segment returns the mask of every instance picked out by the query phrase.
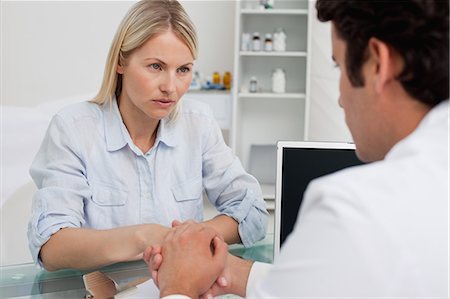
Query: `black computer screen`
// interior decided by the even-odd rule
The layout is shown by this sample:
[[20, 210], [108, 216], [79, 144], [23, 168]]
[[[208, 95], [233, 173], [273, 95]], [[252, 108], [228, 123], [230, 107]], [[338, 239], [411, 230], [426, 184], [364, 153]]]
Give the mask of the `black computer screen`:
[[362, 164], [362, 163], [357, 157], [353, 149], [327, 149], [305, 148], [283, 148], [282, 170], [281, 209], [280, 246], [284, 241], [294, 228], [305, 190], [310, 181], [321, 176], [332, 173], [347, 167]]

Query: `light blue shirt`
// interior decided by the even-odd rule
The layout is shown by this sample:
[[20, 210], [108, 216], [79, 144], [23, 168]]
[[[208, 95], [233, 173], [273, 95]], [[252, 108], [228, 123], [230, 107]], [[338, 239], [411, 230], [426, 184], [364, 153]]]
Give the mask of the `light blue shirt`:
[[209, 200], [221, 214], [232, 216], [239, 224], [239, 233], [244, 246], [250, 246], [265, 236], [268, 215], [260, 187], [255, 178], [245, 172], [239, 160], [224, 142], [220, 129], [208, 106], [192, 100], [183, 101], [179, 118], [171, 122], [165, 119], [160, 121], [155, 144], [149, 152], [143, 153], [133, 142], [123, 122], [115, 100], [111, 104], [99, 105], [88, 102], [79, 103], [63, 109], [53, 117], [41, 146], [30, 169], [30, 173], [38, 189], [33, 198], [32, 215], [28, 230], [29, 245], [34, 261], [40, 264], [38, 256], [41, 246], [59, 229], [69, 227], [80, 227], [102, 229], [145, 223], [158, 223], [168, 227], [174, 219], [182, 221], [191, 219], [203, 221], [203, 208], [202, 191], [205, 190]]

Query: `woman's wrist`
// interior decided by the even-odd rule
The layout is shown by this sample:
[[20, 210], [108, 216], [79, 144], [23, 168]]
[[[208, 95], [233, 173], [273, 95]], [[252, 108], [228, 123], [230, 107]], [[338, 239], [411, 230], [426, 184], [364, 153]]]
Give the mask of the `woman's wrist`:
[[135, 231], [135, 235], [136, 239], [136, 243], [140, 251], [144, 251], [148, 246], [156, 244], [162, 244], [165, 237], [170, 230], [170, 228], [157, 224], [145, 224]]
[[219, 215], [214, 218], [204, 222], [205, 225], [214, 229], [223, 237], [226, 243], [230, 244], [241, 243], [238, 228], [239, 225], [237, 221], [231, 217], [226, 215]]

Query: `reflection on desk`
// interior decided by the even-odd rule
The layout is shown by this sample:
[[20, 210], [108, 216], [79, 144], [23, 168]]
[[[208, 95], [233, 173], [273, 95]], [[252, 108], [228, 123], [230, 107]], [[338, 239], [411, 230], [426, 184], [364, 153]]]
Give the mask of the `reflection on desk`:
[[[19, 264], [21, 265], [5, 266], [0, 267], [0, 299], [13, 298], [30, 298], [34, 299], [43, 298], [53, 298], [78, 299], [83, 298], [86, 294], [82, 276], [92, 271], [83, 271], [70, 269], [51, 272], [37, 269], [34, 264]], [[100, 271], [106, 274], [120, 285], [141, 277], [150, 275], [146, 265], [142, 260], [133, 262], [119, 263], [102, 268]], [[229, 248], [230, 253], [247, 259], [271, 263], [273, 260], [273, 234], [268, 234], [265, 239], [258, 242], [251, 248], [245, 248], [241, 245], [230, 245]]]

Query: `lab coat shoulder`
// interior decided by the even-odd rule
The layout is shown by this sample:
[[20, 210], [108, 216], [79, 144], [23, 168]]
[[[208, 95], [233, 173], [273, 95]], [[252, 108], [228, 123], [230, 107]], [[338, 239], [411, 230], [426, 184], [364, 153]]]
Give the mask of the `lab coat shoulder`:
[[[439, 286], [431, 289], [429, 285], [438, 285], [435, 281], [445, 277], [445, 267], [440, 264], [448, 247], [444, 243], [440, 244], [435, 235], [431, 237], [420, 228], [423, 226], [418, 217], [424, 206], [409, 206], [407, 200], [400, 197], [398, 192], [390, 195], [396, 180], [391, 177], [379, 178], [385, 170], [392, 170], [397, 166], [381, 162], [351, 168], [317, 179], [310, 184], [305, 195], [294, 230], [283, 245], [280, 255], [274, 266], [255, 291], [255, 296], [302, 297], [380, 297], [393, 294], [399, 296], [412, 296], [416, 294], [440, 294]], [[431, 242], [441, 248], [427, 249], [422, 245]], [[430, 259], [429, 249], [437, 256]]]
[[338, 211], [350, 211], [350, 209], [360, 214], [364, 211], [368, 201], [372, 200], [368, 198], [374, 197], [377, 190], [382, 191], [390, 181], [379, 180], [381, 175], [388, 168], [392, 168], [381, 161], [370, 164], [351, 167], [314, 180], [309, 184], [306, 190], [300, 213], [303, 214], [320, 207], [325, 207], [329, 206]]

